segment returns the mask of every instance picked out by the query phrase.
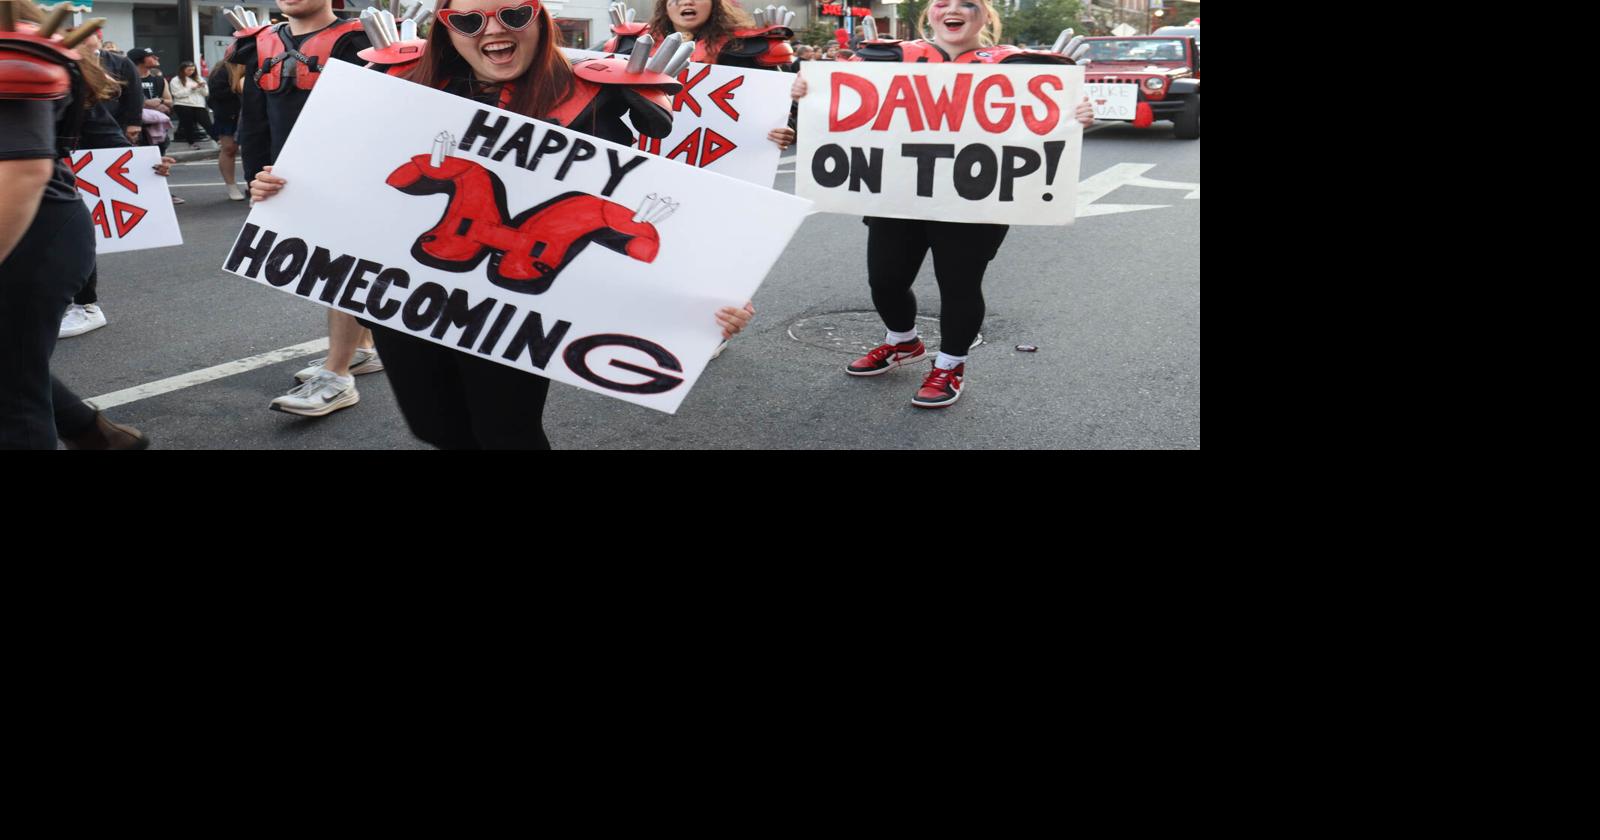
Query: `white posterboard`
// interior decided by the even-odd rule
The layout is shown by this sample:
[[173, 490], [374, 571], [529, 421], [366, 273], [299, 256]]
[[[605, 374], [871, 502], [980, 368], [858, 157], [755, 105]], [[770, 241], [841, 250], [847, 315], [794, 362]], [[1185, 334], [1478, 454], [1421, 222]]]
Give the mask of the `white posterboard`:
[[1132, 120], [1136, 117], [1137, 96], [1138, 86], [1133, 84], [1086, 82], [1084, 86], [1085, 95], [1089, 97], [1096, 119], [1111, 120]]
[[161, 157], [157, 147], [113, 147], [101, 149], [77, 150], [67, 161], [75, 176], [80, 196], [89, 210], [96, 232], [96, 251], [100, 254], [182, 245], [182, 240], [166, 178], [153, 172]]
[[[677, 76], [685, 88], [673, 97], [674, 120], [672, 134], [660, 140], [639, 135], [638, 146], [641, 150], [767, 187], [773, 184], [781, 151], [766, 135], [773, 129], [787, 127], [791, 103], [790, 90], [795, 76], [776, 71], [690, 63]], [[606, 57], [607, 53], [563, 48], [569, 58]]]
[[796, 194], [814, 200], [819, 211], [897, 218], [1031, 225], [1066, 225], [1074, 219], [1083, 126], [1072, 116], [1083, 95], [1083, 67], [1056, 65], [995, 65], [940, 63], [813, 63], [804, 65], [809, 92], [800, 102]]
[[808, 201], [698, 169], [342, 62], [326, 67], [273, 170], [288, 182], [279, 195], [255, 206], [225, 261], [224, 270], [466, 353], [661, 411], [674, 413], [722, 339], [713, 312], [748, 301], [805, 218]]

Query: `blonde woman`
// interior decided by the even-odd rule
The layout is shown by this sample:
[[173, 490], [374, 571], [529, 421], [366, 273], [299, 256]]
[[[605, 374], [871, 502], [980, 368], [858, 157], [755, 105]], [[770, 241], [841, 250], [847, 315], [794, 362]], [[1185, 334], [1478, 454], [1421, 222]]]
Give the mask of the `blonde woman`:
[[[962, 393], [968, 351], [979, 333], [986, 310], [981, 286], [987, 266], [1005, 239], [1009, 226], [868, 217], [868, 278], [874, 305], [887, 326], [886, 342], [846, 367], [846, 373], [855, 377], [876, 376], [925, 359], [928, 354], [916, 328], [917, 299], [910, 288], [931, 249], [941, 300], [941, 347], [935, 363], [912, 398], [913, 406], [936, 409], [953, 404]], [[923, 63], [1074, 63], [1058, 53], [1029, 51], [1010, 46], [997, 46], [1001, 33], [1000, 20], [988, 0], [934, 0], [918, 24], [922, 40], [864, 40], [856, 54], [859, 60]], [[1094, 122], [1087, 96], [1073, 114], [1086, 127]], [[807, 94], [806, 81], [799, 77], [791, 91], [797, 100]]]

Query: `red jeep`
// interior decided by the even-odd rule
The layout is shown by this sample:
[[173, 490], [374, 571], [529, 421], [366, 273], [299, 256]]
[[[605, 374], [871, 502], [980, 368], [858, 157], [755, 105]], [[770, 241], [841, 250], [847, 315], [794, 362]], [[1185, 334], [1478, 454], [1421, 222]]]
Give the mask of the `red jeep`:
[[1086, 65], [1086, 83], [1137, 85], [1136, 113], [1131, 122], [1137, 127], [1147, 127], [1155, 120], [1172, 120], [1177, 139], [1196, 139], [1200, 137], [1200, 61], [1198, 45], [1193, 37], [1138, 36], [1134, 37], [1093, 37], [1084, 39], [1091, 49], [1078, 63]]

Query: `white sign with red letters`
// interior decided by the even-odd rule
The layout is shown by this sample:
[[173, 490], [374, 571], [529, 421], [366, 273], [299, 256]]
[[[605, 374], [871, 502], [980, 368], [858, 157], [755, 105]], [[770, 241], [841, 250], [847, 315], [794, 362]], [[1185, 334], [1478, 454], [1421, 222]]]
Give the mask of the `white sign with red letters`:
[[1064, 225], [1073, 222], [1083, 127], [1073, 116], [1084, 95], [1082, 66], [931, 63], [813, 63], [804, 66], [809, 92], [800, 101], [796, 194], [814, 200], [819, 211], [911, 219], [1032, 225]]
[[1136, 115], [1138, 85], [1120, 83], [1114, 84], [1089, 82], [1084, 85], [1085, 94], [1089, 97], [1096, 119], [1111, 120], [1133, 120]]
[[153, 168], [160, 163], [160, 151], [154, 147], [115, 147], [75, 151], [65, 162], [74, 172], [80, 196], [88, 208], [96, 231], [97, 253], [103, 254], [181, 245], [183, 241], [165, 177], [155, 173]]

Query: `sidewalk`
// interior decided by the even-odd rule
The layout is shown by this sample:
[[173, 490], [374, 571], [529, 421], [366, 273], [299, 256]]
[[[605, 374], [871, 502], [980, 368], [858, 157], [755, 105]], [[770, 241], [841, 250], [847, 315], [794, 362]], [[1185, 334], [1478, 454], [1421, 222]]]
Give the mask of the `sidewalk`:
[[190, 149], [189, 144], [173, 141], [168, 148], [168, 156], [172, 157], [181, 162], [217, 159], [219, 152], [219, 148], [215, 142], [208, 138], [200, 142], [200, 149]]

